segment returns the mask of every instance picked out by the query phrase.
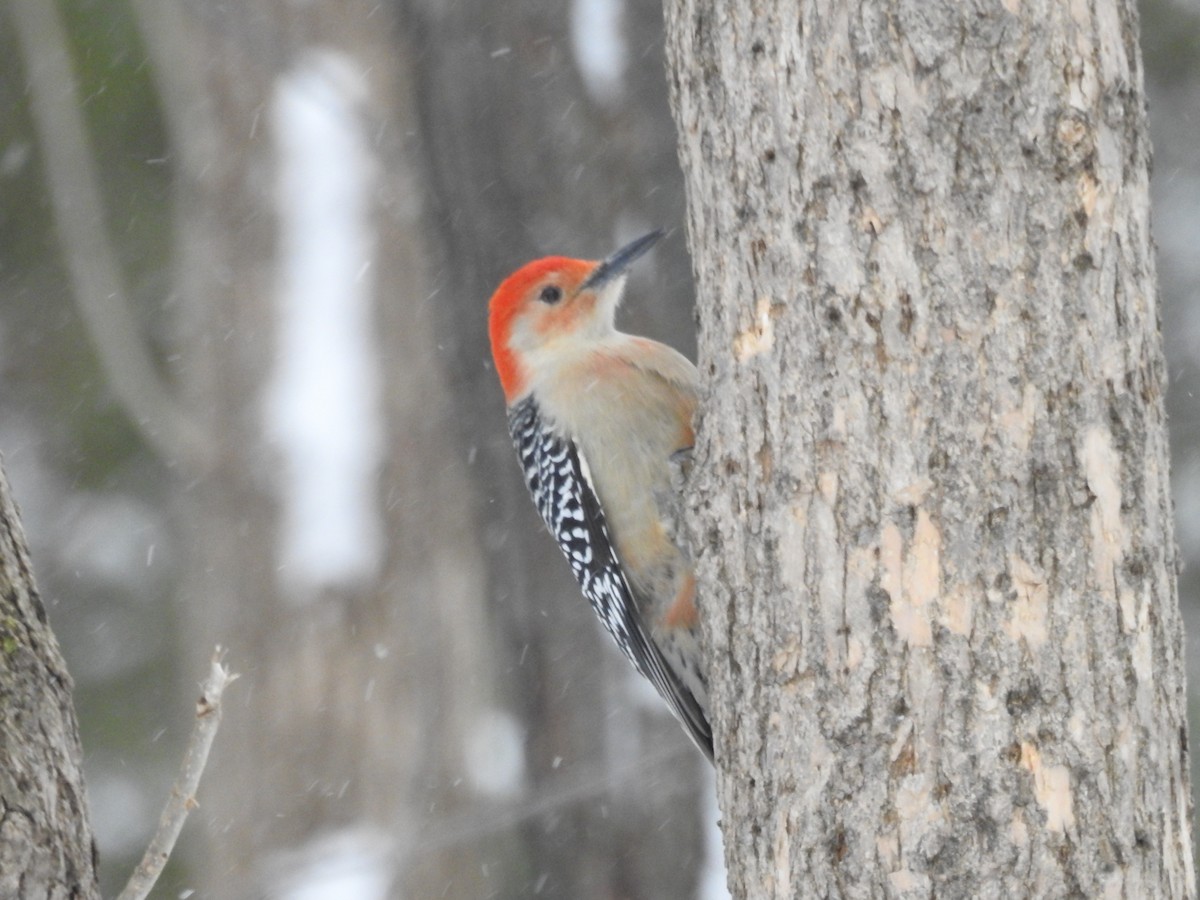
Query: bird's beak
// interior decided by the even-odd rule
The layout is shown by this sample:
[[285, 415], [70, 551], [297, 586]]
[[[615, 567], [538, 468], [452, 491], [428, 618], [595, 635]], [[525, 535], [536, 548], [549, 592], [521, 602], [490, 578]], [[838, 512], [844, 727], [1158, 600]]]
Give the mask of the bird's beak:
[[590, 274], [580, 286], [579, 291], [594, 290], [624, 275], [633, 262], [643, 255], [664, 236], [663, 230], [656, 230], [625, 245], [597, 264]]

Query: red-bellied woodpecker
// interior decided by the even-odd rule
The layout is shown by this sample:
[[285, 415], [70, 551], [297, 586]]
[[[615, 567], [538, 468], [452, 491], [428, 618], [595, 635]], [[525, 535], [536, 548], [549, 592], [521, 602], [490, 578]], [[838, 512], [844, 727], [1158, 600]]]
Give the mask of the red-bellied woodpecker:
[[509, 428], [532, 498], [599, 618], [638, 672], [650, 680], [699, 747], [712, 759], [712, 736], [707, 713], [706, 676], [701, 662], [692, 565], [675, 536], [674, 457], [692, 446], [698, 375], [694, 366], [678, 352], [658, 342], [618, 332], [613, 325], [629, 266], [663, 235], [654, 231], [598, 262], [550, 256], [527, 264], [506, 279], [491, 298], [489, 330], [495, 364], [507, 401]]

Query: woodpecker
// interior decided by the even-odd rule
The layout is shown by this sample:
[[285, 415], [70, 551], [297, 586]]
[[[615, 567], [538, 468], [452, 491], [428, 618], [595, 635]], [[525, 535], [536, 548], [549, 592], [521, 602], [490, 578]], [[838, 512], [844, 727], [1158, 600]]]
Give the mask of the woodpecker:
[[489, 331], [494, 363], [506, 398], [509, 429], [533, 501], [601, 622], [639, 673], [651, 681], [695, 743], [712, 761], [713, 743], [707, 711], [706, 674], [702, 667], [692, 565], [675, 532], [679, 462], [692, 446], [698, 370], [680, 353], [656, 341], [616, 331], [614, 320], [630, 266], [663, 236], [660, 230], [637, 239], [600, 262], [552, 256], [528, 263], [502, 282], [489, 303]]

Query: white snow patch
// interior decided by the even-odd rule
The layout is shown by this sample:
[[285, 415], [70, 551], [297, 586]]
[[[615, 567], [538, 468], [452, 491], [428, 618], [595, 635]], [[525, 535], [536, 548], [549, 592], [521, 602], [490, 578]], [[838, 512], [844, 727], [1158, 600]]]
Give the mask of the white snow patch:
[[275, 900], [382, 900], [389, 896], [395, 874], [389, 861], [391, 844], [383, 834], [370, 830], [363, 829], [344, 831], [318, 838], [303, 847], [277, 855], [268, 866], [278, 874], [272, 878], [269, 896]]
[[466, 772], [474, 788], [483, 793], [500, 796], [513, 796], [520, 790], [525, 774], [524, 744], [522, 731], [516, 719], [505, 711], [493, 708], [484, 711], [474, 720], [466, 738], [464, 751]]
[[623, 0], [572, 0], [570, 22], [573, 52], [586, 87], [595, 100], [608, 103], [618, 98], [622, 90], [622, 82], [628, 59], [628, 53], [622, 30]]
[[278, 566], [281, 580], [300, 598], [370, 578], [380, 566], [383, 529], [376, 497], [376, 479], [383, 453], [378, 356], [372, 333], [374, 231], [370, 220], [378, 170], [359, 109], [368, 86], [346, 56], [328, 51], [308, 56], [277, 83], [270, 110], [278, 162], [277, 209], [280, 221], [279, 328], [276, 362], [265, 397], [265, 433], [280, 450], [282, 519]]

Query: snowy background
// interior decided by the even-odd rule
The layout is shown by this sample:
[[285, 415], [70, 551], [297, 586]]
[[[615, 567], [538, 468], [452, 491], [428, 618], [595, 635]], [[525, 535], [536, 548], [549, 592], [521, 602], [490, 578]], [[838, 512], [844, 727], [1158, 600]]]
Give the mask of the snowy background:
[[[240, 673], [197, 812], [158, 896], [341, 898], [424, 897], [723, 898], [711, 776], [661, 707], [603, 641], [532, 513], [510, 451], [484, 335], [485, 299], [516, 263], [550, 251], [597, 257], [650, 227], [680, 228], [683, 202], [666, 99], [658, 10], [618, 0], [489, 4], [472, 11], [434, 2], [315, 4], [63, 0], [55, 26], [24, 34], [0, 13], [0, 316], [0, 448], [25, 521], [43, 594], [76, 682], [86, 771], [106, 893], [112, 893], [143, 850], [187, 735], [194, 689], [214, 642], [230, 646], [229, 664]], [[1193, 686], [1200, 677], [1200, 157], [1200, 7], [1172, 0], [1144, 0], [1143, 35], [1155, 153], [1153, 195], [1170, 388], [1174, 483]], [[634, 273], [624, 324], [694, 354], [688, 260], [678, 231]], [[137, 397], [166, 396], [189, 428], [170, 424]], [[108, 268], [112, 286], [89, 298], [86, 273]], [[86, 166], [72, 164], [70, 116], [76, 117]], [[72, 200], [94, 192], [98, 205], [56, 206], [52, 184]], [[40, 70], [49, 101], [27, 87]], [[53, 74], [54, 53], [71, 77]]]

